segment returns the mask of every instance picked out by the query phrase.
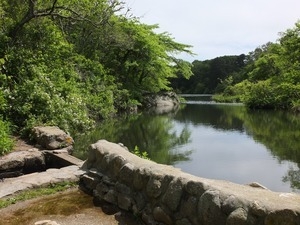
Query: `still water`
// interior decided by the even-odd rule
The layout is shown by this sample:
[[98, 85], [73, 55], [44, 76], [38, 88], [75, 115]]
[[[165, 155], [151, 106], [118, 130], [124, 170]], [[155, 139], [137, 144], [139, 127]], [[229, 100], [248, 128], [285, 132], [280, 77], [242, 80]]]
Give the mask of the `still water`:
[[151, 159], [157, 162], [172, 165], [194, 175], [207, 178], [227, 180], [241, 184], [257, 182], [274, 191], [287, 192], [300, 192], [300, 115], [279, 111], [250, 111], [240, 104], [219, 104], [212, 101], [210, 96], [204, 95], [185, 95], [186, 102], [178, 110], [167, 115], [156, 115], [152, 113], [144, 113], [107, 121], [98, 125], [96, 129], [88, 134], [75, 137], [75, 155], [80, 158], [85, 159], [87, 155], [86, 147], [100, 139], [106, 139], [113, 142], [122, 143], [132, 150], [137, 146], [141, 152], [146, 151]]

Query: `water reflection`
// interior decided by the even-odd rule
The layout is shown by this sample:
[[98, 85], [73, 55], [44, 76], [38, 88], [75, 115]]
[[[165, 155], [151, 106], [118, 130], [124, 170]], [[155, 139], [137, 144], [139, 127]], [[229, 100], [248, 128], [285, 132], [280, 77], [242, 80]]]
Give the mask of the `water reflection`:
[[179, 122], [184, 123], [190, 123], [195, 126], [203, 124], [216, 129], [225, 130], [234, 130], [242, 132], [244, 131], [244, 124], [242, 119], [238, 115], [244, 113], [245, 109], [243, 106], [236, 105], [200, 104], [189, 104], [178, 112], [174, 119]]
[[75, 137], [76, 141], [75, 148], [75, 155], [80, 158], [84, 159], [87, 154], [85, 150], [81, 151], [79, 149], [86, 149], [87, 143], [93, 143], [100, 139], [105, 139], [112, 142], [121, 143], [128, 147], [129, 150], [133, 150], [137, 146], [141, 152], [146, 151], [151, 159], [159, 163], [168, 164], [173, 164], [178, 161], [186, 161], [190, 160], [189, 156], [192, 150], [180, 151], [175, 150], [180, 146], [188, 144], [190, 140], [191, 131], [188, 130], [187, 126], [184, 126], [180, 129], [175, 129], [173, 118], [165, 115], [156, 116], [147, 114], [140, 115], [136, 115], [123, 118], [109, 120], [102, 123], [93, 131], [87, 135]]
[[277, 111], [249, 111], [243, 106], [239, 104], [216, 104], [210, 100], [210, 96], [205, 96], [204, 100], [197, 96], [186, 96], [187, 102], [176, 114], [159, 116], [143, 114], [131, 116], [121, 119], [108, 121], [99, 125], [97, 129], [87, 135], [75, 138], [76, 143], [75, 150], [78, 157], [85, 158], [87, 146], [99, 139], [106, 139], [113, 142], [122, 142], [131, 150], [137, 145], [141, 151], [147, 151], [151, 159], [160, 163], [171, 164], [185, 171], [195, 175], [210, 178], [223, 179], [243, 184], [256, 181], [275, 191], [295, 191], [300, 189], [300, 116], [285, 112]]

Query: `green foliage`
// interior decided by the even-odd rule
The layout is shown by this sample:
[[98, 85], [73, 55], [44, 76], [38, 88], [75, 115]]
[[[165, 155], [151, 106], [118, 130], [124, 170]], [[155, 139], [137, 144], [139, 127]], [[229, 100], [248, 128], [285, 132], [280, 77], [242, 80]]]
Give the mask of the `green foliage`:
[[2, 120], [0, 116], [0, 155], [6, 154], [7, 153], [11, 151], [13, 147], [14, 143], [12, 139], [11, 140], [10, 132], [10, 124], [7, 122]]
[[134, 154], [140, 157], [141, 158], [149, 160], [151, 159], [148, 157], [148, 153], [145, 151], [142, 152], [138, 147], [139, 146], [135, 146], [133, 150], [133, 154]]
[[[112, 28], [103, 36], [110, 35], [110, 36], [107, 40], [103, 40], [107, 44], [99, 46], [95, 51], [105, 54], [106, 57], [102, 61], [104, 65], [110, 68], [113, 74], [115, 74], [116, 81], [121, 84], [124, 89], [128, 90], [133, 97], [139, 100], [144, 92], [158, 92], [161, 90], [169, 90], [169, 79], [175, 76], [179, 72], [188, 77], [191, 75], [190, 64], [179, 60], [169, 55], [175, 52], [191, 52], [187, 49], [191, 46], [181, 44], [176, 42], [166, 33], [157, 34], [153, 31], [159, 26], [142, 24], [135, 19], [127, 20], [123, 18], [114, 18]], [[110, 48], [106, 48], [106, 46], [110, 46]]]
[[[7, 113], [12, 121], [21, 128], [30, 129], [32, 126], [45, 124], [52, 125], [57, 125], [66, 131], [77, 130], [81, 130], [87, 128], [92, 124], [88, 114], [85, 97], [80, 89], [79, 83], [80, 77], [78, 73], [77, 68], [73, 66], [74, 62], [73, 58], [72, 47], [66, 43], [60, 34], [55, 26], [46, 28], [50, 31], [37, 29], [35, 25], [36, 32], [42, 31], [47, 37], [47, 44], [43, 39], [40, 44], [38, 40], [33, 45], [46, 44], [40, 48], [32, 46], [30, 42], [21, 48], [15, 46], [8, 53], [6, 63], [7, 69], [11, 74], [13, 87], [8, 92], [7, 97], [10, 103], [10, 108]], [[27, 40], [34, 39], [35, 33], [27, 32]], [[47, 24], [49, 20], [41, 20], [40, 25], [44, 22]], [[59, 38], [62, 41], [58, 42]]]
[[251, 82], [247, 81], [249, 80], [245, 80], [241, 82], [234, 85], [230, 85], [229, 83], [224, 85], [225, 87], [225, 89], [222, 93], [218, 94], [212, 96], [213, 100], [217, 102], [244, 102], [245, 100], [245, 93], [249, 92], [249, 91], [251, 88]]
[[292, 110], [296, 112], [300, 112], [300, 99], [296, 100], [298, 99], [292, 101]]
[[10, 111], [11, 115], [10, 116], [18, 125], [29, 129], [33, 126], [46, 124], [51, 125], [57, 125], [66, 131], [79, 130], [89, 127], [91, 122], [88, 116], [87, 109], [85, 103], [85, 99], [76, 87], [77, 86], [75, 81], [70, 81], [66, 82], [63, 78], [60, 82], [53, 82], [48, 77], [40, 76], [32, 80], [28, 80], [19, 85], [12, 91], [10, 96], [12, 109]]
[[287, 83], [275, 84], [271, 83], [269, 79], [265, 81], [261, 81], [251, 86], [249, 93], [245, 98], [245, 102], [248, 107], [253, 108], [268, 108], [287, 109], [291, 109], [293, 105], [293, 101], [300, 98], [300, 85], [295, 85]]
[[241, 102], [243, 101], [241, 100], [240, 96], [236, 95], [231, 95], [215, 94], [217, 95], [213, 95], [212, 100], [216, 102], [230, 103]]
[[113, 114], [117, 111], [114, 105], [115, 103], [115, 98], [118, 92], [118, 88], [114, 81], [114, 77], [108, 74], [103, 66], [99, 63], [81, 56], [76, 58], [75, 62], [76, 64], [76, 69], [78, 70], [80, 78], [80, 82], [77, 88], [82, 92], [82, 96], [87, 107], [89, 116], [95, 120], [106, 118]]
[[246, 99], [246, 105], [251, 108], [273, 108], [273, 104], [275, 103], [274, 98], [274, 90], [269, 81], [261, 81], [251, 86], [251, 90], [247, 96]]
[[279, 57], [281, 50], [281, 46], [277, 44], [271, 43], [269, 43], [263, 47], [264, 49], [260, 55], [254, 62], [252, 67], [248, 74], [250, 80], [253, 81], [258, 81], [265, 80], [272, 77], [277, 76], [279, 76], [280, 72], [280, 69], [278, 63]]
[[[245, 75], [244, 80], [237, 84], [234, 81], [225, 88], [221, 95], [214, 97], [221, 101], [229, 99], [239, 99], [244, 102], [248, 107], [253, 108], [293, 109], [297, 112], [299, 108], [300, 84], [300, 59], [299, 55], [300, 51], [300, 38], [299, 34], [300, 28], [300, 24], [298, 21], [293, 29], [288, 29], [286, 32], [282, 33], [278, 43], [268, 43], [252, 52], [246, 57], [246, 66], [241, 73], [241, 77]], [[240, 87], [245, 87], [241, 89]]]
[[[223, 91], [226, 87], [225, 85], [229, 78], [229, 77], [239, 76], [238, 74], [245, 66], [244, 62], [245, 56], [244, 54], [237, 56], [228, 56], [218, 57], [214, 59], [210, 60], [202, 61], [195, 60], [192, 64], [193, 65], [192, 70], [193, 76], [188, 80], [185, 79], [190, 77], [181, 76], [181, 74], [176, 78], [172, 80], [172, 86], [176, 89], [183, 93], [204, 93], [202, 94], [210, 93], [214, 93]], [[235, 80], [238, 80], [238, 77], [231, 81], [235, 83]]]
[[8, 104], [5, 97], [5, 93], [0, 87], [0, 114], [3, 114], [6, 110], [8, 106]]
[[179, 74], [185, 77], [191, 76], [190, 64], [173, 56], [175, 53], [186, 52], [192, 54], [189, 50], [190, 46], [175, 42], [167, 33], [158, 34], [153, 31], [159, 26], [142, 24], [137, 18], [127, 18], [119, 13], [124, 4], [118, 1], [79, 1], [75, 0], [67, 1], [57, 1], [25, 0], [21, 2], [14, 0], [2, 0], [0, 6], [0, 112], [22, 131], [29, 130], [32, 126], [45, 124], [58, 126], [67, 131], [80, 131], [90, 128], [96, 120], [107, 118], [117, 113], [126, 111], [138, 105], [141, 101], [145, 92], [156, 92], [166, 89], [170, 89], [169, 80]]

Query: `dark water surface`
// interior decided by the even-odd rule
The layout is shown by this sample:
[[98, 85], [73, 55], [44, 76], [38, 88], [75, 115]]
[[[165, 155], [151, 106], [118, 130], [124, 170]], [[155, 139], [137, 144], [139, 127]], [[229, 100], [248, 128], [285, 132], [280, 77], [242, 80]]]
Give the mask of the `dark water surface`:
[[240, 104], [218, 104], [210, 100], [210, 96], [204, 95], [188, 95], [184, 96], [187, 101], [178, 111], [167, 115], [155, 115], [145, 113], [107, 121], [98, 125], [96, 129], [88, 134], [75, 137], [75, 155], [80, 158], [86, 159], [88, 146], [100, 139], [106, 139], [113, 142], [122, 143], [132, 150], [137, 146], [141, 152], [146, 151], [151, 159], [157, 162], [172, 165], [194, 175], [207, 178], [228, 180], [236, 183], [245, 184], [253, 182], [258, 182], [274, 191], [289, 192], [300, 192], [300, 115], [279, 111], [250, 111]]

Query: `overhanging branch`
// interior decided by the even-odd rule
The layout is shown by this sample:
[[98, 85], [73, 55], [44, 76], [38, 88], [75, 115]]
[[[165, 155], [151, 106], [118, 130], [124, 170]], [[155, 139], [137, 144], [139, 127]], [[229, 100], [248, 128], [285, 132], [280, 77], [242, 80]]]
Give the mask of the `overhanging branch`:
[[28, 0], [28, 10], [23, 18], [17, 23], [15, 25], [10, 31], [8, 35], [13, 40], [15, 39], [18, 33], [26, 23], [30, 22], [32, 19], [42, 17], [52, 16], [61, 18], [66, 19], [70, 19], [76, 21], [86, 21], [90, 23], [95, 27], [99, 26], [108, 21], [109, 17], [114, 13], [121, 10], [123, 8], [121, 2], [114, 0], [110, 0], [107, 8], [103, 11], [103, 15], [102, 19], [96, 22], [91, 20], [84, 15], [81, 14], [75, 10], [65, 6], [57, 5], [58, 0], [53, 0], [51, 7], [43, 9], [37, 9], [37, 0]]

